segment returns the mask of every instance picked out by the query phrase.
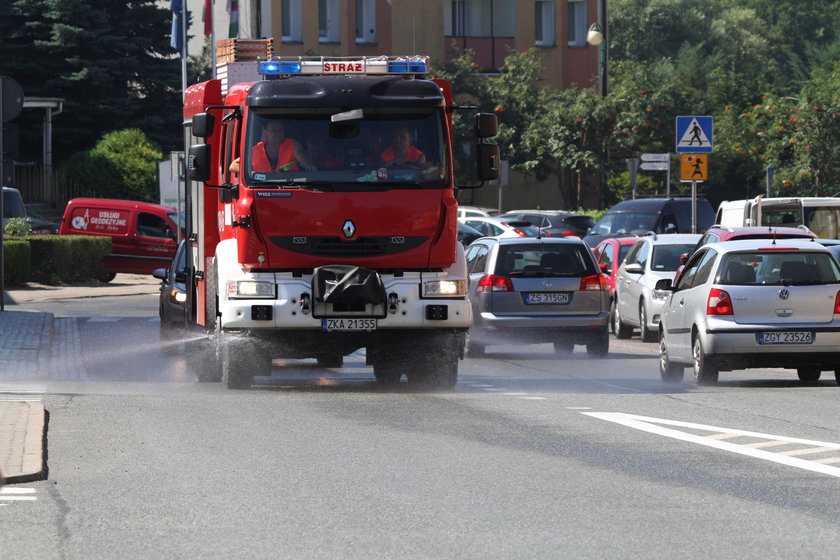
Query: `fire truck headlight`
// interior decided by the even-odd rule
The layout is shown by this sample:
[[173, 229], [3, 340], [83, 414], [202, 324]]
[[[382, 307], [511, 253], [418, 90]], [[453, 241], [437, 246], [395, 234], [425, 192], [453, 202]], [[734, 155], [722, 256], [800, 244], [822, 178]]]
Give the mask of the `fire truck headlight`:
[[437, 280], [423, 283], [422, 297], [432, 298], [433, 297], [461, 297], [465, 296], [465, 282], [462, 280]]
[[259, 298], [274, 298], [274, 286], [271, 282], [243, 280], [232, 280], [228, 282], [228, 296], [234, 298], [238, 297]]

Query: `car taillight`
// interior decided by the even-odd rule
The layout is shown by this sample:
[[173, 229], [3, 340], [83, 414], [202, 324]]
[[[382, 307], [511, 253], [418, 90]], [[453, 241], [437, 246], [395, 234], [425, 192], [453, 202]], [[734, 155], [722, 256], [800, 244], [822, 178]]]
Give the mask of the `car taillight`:
[[707, 302], [707, 315], [733, 315], [733, 309], [730, 296], [727, 292], [716, 288], [711, 288]]
[[577, 237], [580, 235], [574, 231], [570, 230], [565, 231], [561, 232], [561, 235], [565, 237]]
[[494, 275], [484, 275], [479, 279], [476, 291], [478, 293], [503, 292], [510, 292], [514, 291], [511, 278]]
[[840, 314], [840, 291], [838, 291], [838, 292], [835, 299], [834, 314]]
[[525, 233], [520, 230], [516, 228], [512, 228], [513, 232], [514, 232], [521, 237], [525, 237], [526, 236]]
[[608, 290], [608, 285], [605, 277], [602, 273], [590, 276], [581, 279], [580, 288], [581, 291], [604, 290]]

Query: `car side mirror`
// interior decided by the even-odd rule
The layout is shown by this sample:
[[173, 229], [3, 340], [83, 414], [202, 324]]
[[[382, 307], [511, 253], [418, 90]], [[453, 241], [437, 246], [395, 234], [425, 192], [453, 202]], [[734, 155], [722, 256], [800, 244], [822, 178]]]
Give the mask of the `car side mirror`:
[[690, 253], [684, 253], [680, 255], [680, 263], [683, 265], [685, 265], [688, 260]]
[[643, 269], [641, 264], [637, 263], [629, 263], [625, 265], [625, 271], [630, 273], [639, 274], [643, 274]]
[[160, 280], [165, 280], [167, 275], [167, 269], [165, 268], [157, 268], [159, 269], [155, 269], [152, 273], [153, 277]]
[[661, 279], [656, 282], [654, 289], [658, 291], [673, 291], [672, 280], [667, 278]]
[[607, 273], [608, 271], [607, 263], [602, 263], [599, 263], [599, 267], [602, 273]]

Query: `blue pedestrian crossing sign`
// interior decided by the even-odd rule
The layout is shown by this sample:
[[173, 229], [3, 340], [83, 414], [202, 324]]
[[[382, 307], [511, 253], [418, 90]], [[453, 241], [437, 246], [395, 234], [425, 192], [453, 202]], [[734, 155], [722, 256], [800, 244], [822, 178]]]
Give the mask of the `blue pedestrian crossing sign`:
[[712, 152], [713, 146], [713, 117], [709, 116], [676, 116], [676, 153], [708, 153]]

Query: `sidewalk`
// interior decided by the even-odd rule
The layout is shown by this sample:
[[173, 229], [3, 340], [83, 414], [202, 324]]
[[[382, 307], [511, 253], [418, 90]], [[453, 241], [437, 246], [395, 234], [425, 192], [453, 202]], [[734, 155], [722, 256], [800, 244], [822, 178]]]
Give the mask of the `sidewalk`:
[[[87, 376], [82, 360], [77, 318], [55, 318], [52, 313], [18, 310], [22, 306], [43, 301], [156, 293], [161, 282], [150, 275], [119, 274], [110, 284], [95, 282], [69, 286], [48, 286], [34, 283], [6, 290], [4, 296], [4, 311], [0, 312], [0, 391], [4, 389], [3, 380], [50, 379], [84, 380]], [[7, 398], [0, 392], [0, 471], [8, 483], [24, 482], [42, 479], [46, 471], [44, 460], [44, 445], [46, 441], [46, 411], [41, 403], [18, 400], [13, 396]]]

